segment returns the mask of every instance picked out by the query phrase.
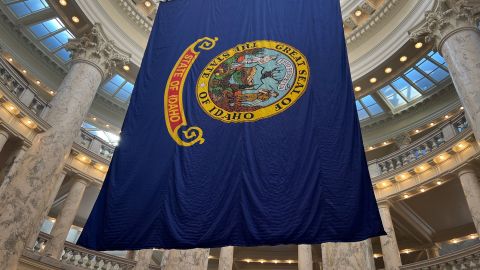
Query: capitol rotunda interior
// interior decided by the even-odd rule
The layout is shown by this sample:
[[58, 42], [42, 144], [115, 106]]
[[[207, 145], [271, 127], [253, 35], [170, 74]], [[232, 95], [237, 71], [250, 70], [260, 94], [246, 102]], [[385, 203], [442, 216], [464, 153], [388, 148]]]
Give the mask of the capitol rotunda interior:
[[[340, 0], [356, 105], [373, 188], [386, 235], [355, 243], [327, 243], [319, 245], [239, 247], [187, 250], [94, 251], [75, 245], [101, 188], [115, 148], [121, 137], [120, 132], [155, 16], [163, 1], [143, 0], [0, 0], [0, 212], [0, 268], [25, 270], [42, 269], [127, 269], [256, 270], [385, 269], [389, 270], [432, 269], [480, 269], [480, 0]], [[55, 179], [41, 173], [28, 185], [16, 182], [19, 176], [32, 175], [37, 165], [59, 173]], [[47, 207], [34, 207], [39, 201]]]

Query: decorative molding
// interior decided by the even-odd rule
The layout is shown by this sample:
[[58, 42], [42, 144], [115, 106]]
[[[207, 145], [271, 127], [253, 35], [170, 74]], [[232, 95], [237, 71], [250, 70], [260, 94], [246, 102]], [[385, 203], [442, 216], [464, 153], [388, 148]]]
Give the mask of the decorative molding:
[[72, 53], [72, 63], [81, 62], [86, 62], [98, 68], [104, 78], [112, 74], [117, 66], [122, 66], [130, 61], [130, 54], [118, 48], [112, 40], [108, 39], [100, 24], [96, 23], [91, 30], [81, 37], [71, 40], [66, 44], [65, 48]]
[[480, 19], [480, 2], [476, 1], [462, 0], [436, 0], [433, 9], [425, 13], [425, 19], [423, 23], [416, 26], [410, 33], [410, 37], [415, 40], [425, 39], [426, 42], [435, 42], [438, 51], [441, 51], [442, 45], [450, 36], [459, 31], [466, 30], [470, 30], [479, 31], [478, 26]]

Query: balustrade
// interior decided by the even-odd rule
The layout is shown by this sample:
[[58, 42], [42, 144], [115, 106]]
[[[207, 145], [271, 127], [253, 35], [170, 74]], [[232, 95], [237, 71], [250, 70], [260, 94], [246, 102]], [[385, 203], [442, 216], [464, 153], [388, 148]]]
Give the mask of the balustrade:
[[[128, 270], [133, 269], [135, 265], [135, 261], [104, 253], [90, 250], [81, 247], [69, 242], [66, 242], [61, 260], [64, 264], [72, 265], [80, 268], [89, 269], [114, 270]], [[34, 252], [42, 254], [46, 243], [51, 239], [50, 235], [41, 232], [33, 249]], [[154, 266], [152, 269], [156, 269]]]
[[[407, 147], [394, 152], [377, 160], [370, 161], [369, 166], [375, 165], [378, 169], [378, 173], [371, 173], [373, 178], [385, 174], [401, 169], [411, 163], [413, 163], [433, 154], [440, 147], [447, 142], [446, 141], [444, 131], [447, 126], [451, 126], [455, 132], [455, 134], [459, 134], [469, 129], [469, 125], [463, 113], [451, 121], [440, 126], [430, 133], [422, 138], [414, 142]], [[455, 138], [451, 137], [450, 140]]]
[[36, 90], [30, 88], [28, 83], [23, 80], [11, 66], [2, 59], [0, 59], [0, 84], [3, 84], [5, 86], [5, 90], [9, 92], [21, 103], [27, 107], [31, 112], [39, 117], [44, 117], [48, 109], [48, 103], [42, 99], [38, 94], [37, 96]]
[[448, 254], [435, 258], [406, 265], [400, 267], [401, 270], [432, 270], [443, 269], [447, 270], [464, 269], [480, 269], [480, 244], [455, 252]]

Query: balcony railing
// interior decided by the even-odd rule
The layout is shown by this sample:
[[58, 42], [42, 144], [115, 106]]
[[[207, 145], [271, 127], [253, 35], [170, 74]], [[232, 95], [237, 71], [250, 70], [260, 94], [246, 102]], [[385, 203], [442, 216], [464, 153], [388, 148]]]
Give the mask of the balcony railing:
[[436, 128], [428, 134], [402, 149], [396, 151], [383, 157], [369, 162], [369, 167], [372, 178], [382, 177], [404, 169], [408, 166], [418, 162], [432, 155], [448, 141], [456, 139], [456, 135], [468, 130], [468, 123], [463, 113], [452, 119], [452, 120], [441, 125]]
[[106, 142], [100, 138], [91, 134], [86, 130], [82, 128], [80, 136], [75, 140], [76, 144], [89, 151], [90, 152], [95, 154], [108, 161], [112, 158], [115, 147]]
[[480, 269], [480, 243], [471, 247], [455, 252], [448, 254], [435, 258], [423, 261], [418, 262], [400, 267], [401, 270], [434, 270], [443, 269], [447, 270], [454, 269]]
[[[89, 250], [69, 242], [65, 242], [64, 251], [60, 260], [62, 263], [75, 266], [79, 268], [88, 269], [117, 270], [129, 270], [134, 268], [136, 263], [135, 261], [101, 252]], [[33, 249], [34, 252], [42, 254], [45, 246], [51, 238], [51, 236], [41, 232]], [[156, 269], [154, 266], [150, 269]]]
[[0, 82], [12, 96], [23, 104], [27, 108], [37, 117], [44, 118], [49, 109], [48, 102], [43, 99], [37, 94], [36, 90], [32, 89], [30, 85], [4, 60], [0, 58]]

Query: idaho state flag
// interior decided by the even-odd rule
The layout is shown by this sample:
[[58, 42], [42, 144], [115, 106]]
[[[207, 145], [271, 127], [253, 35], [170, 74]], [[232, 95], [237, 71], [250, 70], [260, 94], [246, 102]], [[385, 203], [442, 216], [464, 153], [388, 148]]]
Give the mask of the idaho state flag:
[[161, 4], [137, 79], [121, 135], [121, 141], [115, 152], [106, 180], [78, 243], [87, 248], [98, 250], [126, 250], [152, 248], [183, 249], [203, 247], [274, 245], [357, 241], [384, 234], [373, 192], [362, 144], [360, 127], [355, 107], [339, 4], [338, 0], [177, 0]]

